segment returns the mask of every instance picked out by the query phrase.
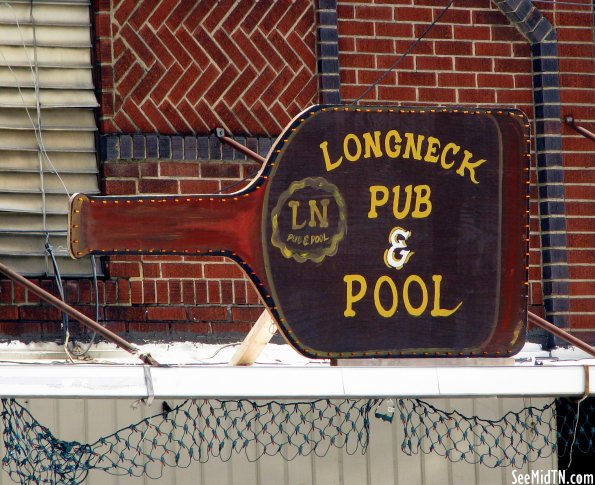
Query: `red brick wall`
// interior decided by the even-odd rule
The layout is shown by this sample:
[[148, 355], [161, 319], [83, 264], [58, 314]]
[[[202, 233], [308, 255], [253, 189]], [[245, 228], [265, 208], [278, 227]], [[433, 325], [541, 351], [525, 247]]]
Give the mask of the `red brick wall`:
[[[315, 6], [311, 1], [214, 2], [101, 0], [96, 1], [97, 56], [101, 73], [101, 133], [208, 134], [214, 126], [223, 126], [236, 135], [276, 135], [289, 118], [318, 99], [316, 75]], [[489, 0], [467, 0], [454, 5], [427, 36], [362, 102], [412, 105], [425, 104], [476, 106], [519, 106], [533, 119], [532, 70], [530, 44]], [[223, 259], [152, 257], [137, 258], [113, 257], [108, 259], [108, 279], [100, 282], [101, 318], [120, 331], [177, 338], [187, 332], [245, 331], [262, 310], [252, 289], [233, 264]], [[342, 102], [354, 101], [419, 36], [447, 3], [442, 0], [411, 0], [364, 2], [340, 0], [337, 8]], [[594, 143], [563, 125], [563, 156], [567, 210], [566, 217], [569, 248], [569, 309], [566, 320], [577, 330], [592, 330], [595, 310], [595, 236]], [[108, 194], [213, 192], [248, 175], [255, 165], [229, 157], [207, 161], [166, 160], [145, 156], [137, 161], [131, 156], [102, 163], [103, 189]], [[592, 7], [589, 0], [578, 0], [583, 6], [534, 2], [557, 30], [559, 43], [562, 114], [573, 114], [580, 124], [595, 132], [595, 75]], [[0, 296], [0, 316], [5, 334], [17, 333], [22, 324], [28, 334], [57, 335], [57, 315], [39, 305], [35, 299], [3, 281]], [[543, 296], [537, 176], [532, 159], [530, 217], [530, 310], [543, 314]], [[89, 280], [67, 283], [68, 299], [90, 312]], [[595, 332], [585, 335], [595, 341]]]
[[125, 0], [97, 2], [97, 35], [99, 39], [98, 59], [101, 65], [102, 88], [101, 101], [101, 131], [105, 133], [126, 132], [158, 132], [162, 134], [207, 133], [219, 125], [236, 134], [277, 134], [303, 107], [316, 103], [318, 99], [315, 48], [315, 16], [313, 3], [308, 1], [226, 1], [206, 0], [198, 1], [176, 0], [170, 1]]
[[[516, 105], [532, 115], [531, 71], [530, 50], [527, 42], [509, 23], [504, 15], [491, 6], [490, 0], [476, 0], [453, 5], [442, 19], [385, 80], [366, 95], [361, 102], [380, 102], [404, 104], [491, 105]], [[341, 92], [344, 103], [358, 98], [369, 84], [375, 81], [396, 59], [395, 53], [404, 53], [442, 9], [446, 2], [375, 2], [373, 6], [366, 2], [340, 1], [338, 10], [341, 77]]]
[[[569, 306], [568, 323], [579, 337], [595, 342], [595, 143], [564, 125], [562, 150], [563, 154], [566, 210], [566, 221], [569, 249], [568, 255], [569, 269]], [[559, 42], [562, 116], [573, 115], [579, 125], [595, 133], [595, 29], [592, 3], [585, 0], [583, 7], [577, 5], [552, 9], [550, 17], [557, 28]]]
[[[161, 337], [183, 338], [192, 334], [227, 334], [231, 332], [247, 332], [263, 310], [256, 292], [244, 274], [233, 261], [220, 257], [164, 256], [115, 256], [107, 258], [107, 272], [126, 293], [126, 299], [121, 305], [107, 309], [106, 318], [127, 322], [129, 333], [139, 336], [150, 337], [157, 333]], [[166, 193], [172, 194], [225, 192], [227, 186], [236, 191], [246, 183], [237, 183], [258, 171], [259, 165], [249, 161], [230, 160], [210, 161], [193, 161], [147, 160], [143, 161], [108, 161], [103, 163], [104, 191], [113, 195], [121, 194]]]

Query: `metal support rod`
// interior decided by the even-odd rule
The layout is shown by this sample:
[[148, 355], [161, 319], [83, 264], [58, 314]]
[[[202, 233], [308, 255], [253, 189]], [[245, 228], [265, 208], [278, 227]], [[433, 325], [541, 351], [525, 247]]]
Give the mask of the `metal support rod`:
[[583, 127], [576, 124], [576, 123], [573, 116], [570, 115], [565, 117], [565, 120], [566, 124], [583, 136], [593, 141], [595, 141], [595, 134]]
[[574, 346], [582, 350], [595, 358], [595, 349], [594, 347], [579, 339], [562, 329], [554, 325], [531, 312], [528, 312], [528, 318], [529, 322], [546, 330], [558, 337], [568, 342]]
[[233, 139], [229, 137], [225, 136], [224, 131], [221, 127], [216, 129], [216, 134], [220, 142], [224, 143], [228, 145], [237, 150], [245, 155], [249, 158], [260, 163], [265, 163], [266, 159], [257, 153], [251, 150], [245, 146]]
[[59, 309], [84, 325], [90, 328], [124, 350], [139, 357], [145, 364], [152, 365], [160, 365], [147, 353], [141, 353], [140, 349], [104, 327], [48, 292], [41, 288], [6, 266], [0, 262], [0, 273], [2, 273], [14, 282], [32, 292], [51, 305]]

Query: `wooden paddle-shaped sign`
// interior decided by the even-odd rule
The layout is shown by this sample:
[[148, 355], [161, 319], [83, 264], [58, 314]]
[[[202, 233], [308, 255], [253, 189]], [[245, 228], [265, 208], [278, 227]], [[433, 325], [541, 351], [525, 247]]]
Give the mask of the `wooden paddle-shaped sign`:
[[235, 260], [251, 279], [288, 342], [305, 355], [315, 357], [468, 356], [504, 356], [514, 354], [524, 343], [527, 289], [528, 125], [525, 115], [516, 110], [315, 106], [298, 115], [274, 144], [260, 173], [248, 187], [234, 194], [113, 196], [96, 198], [76, 193], [71, 199], [69, 245], [72, 256], [128, 254], [225, 255]]

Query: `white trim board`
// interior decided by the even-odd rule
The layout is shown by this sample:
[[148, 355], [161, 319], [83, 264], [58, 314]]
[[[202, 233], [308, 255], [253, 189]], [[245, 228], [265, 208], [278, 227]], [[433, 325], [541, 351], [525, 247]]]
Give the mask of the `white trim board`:
[[[545, 366], [417, 367], [271, 367], [222, 367], [188, 366], [150, 367], [151, 387], [146, 380], [145, 367], [140, 365], [60, 364], [1, 364], [0, 369], [0, 396], [6, 398], [96, 398], [139, 399], [149, 397], [148, 389], [152, 388], [154, 397], [158, 399], [208, 398], [229, 399], [241, 398], [252, 399], [382, 398], [414, 397], [419, 398], [528, 397], [546, 396], [550, 397], [581, 396], [585, 390], [585, 371], [583, 365]], [[595, 369], [590, 370], [590, 395], [595, 395]]]

